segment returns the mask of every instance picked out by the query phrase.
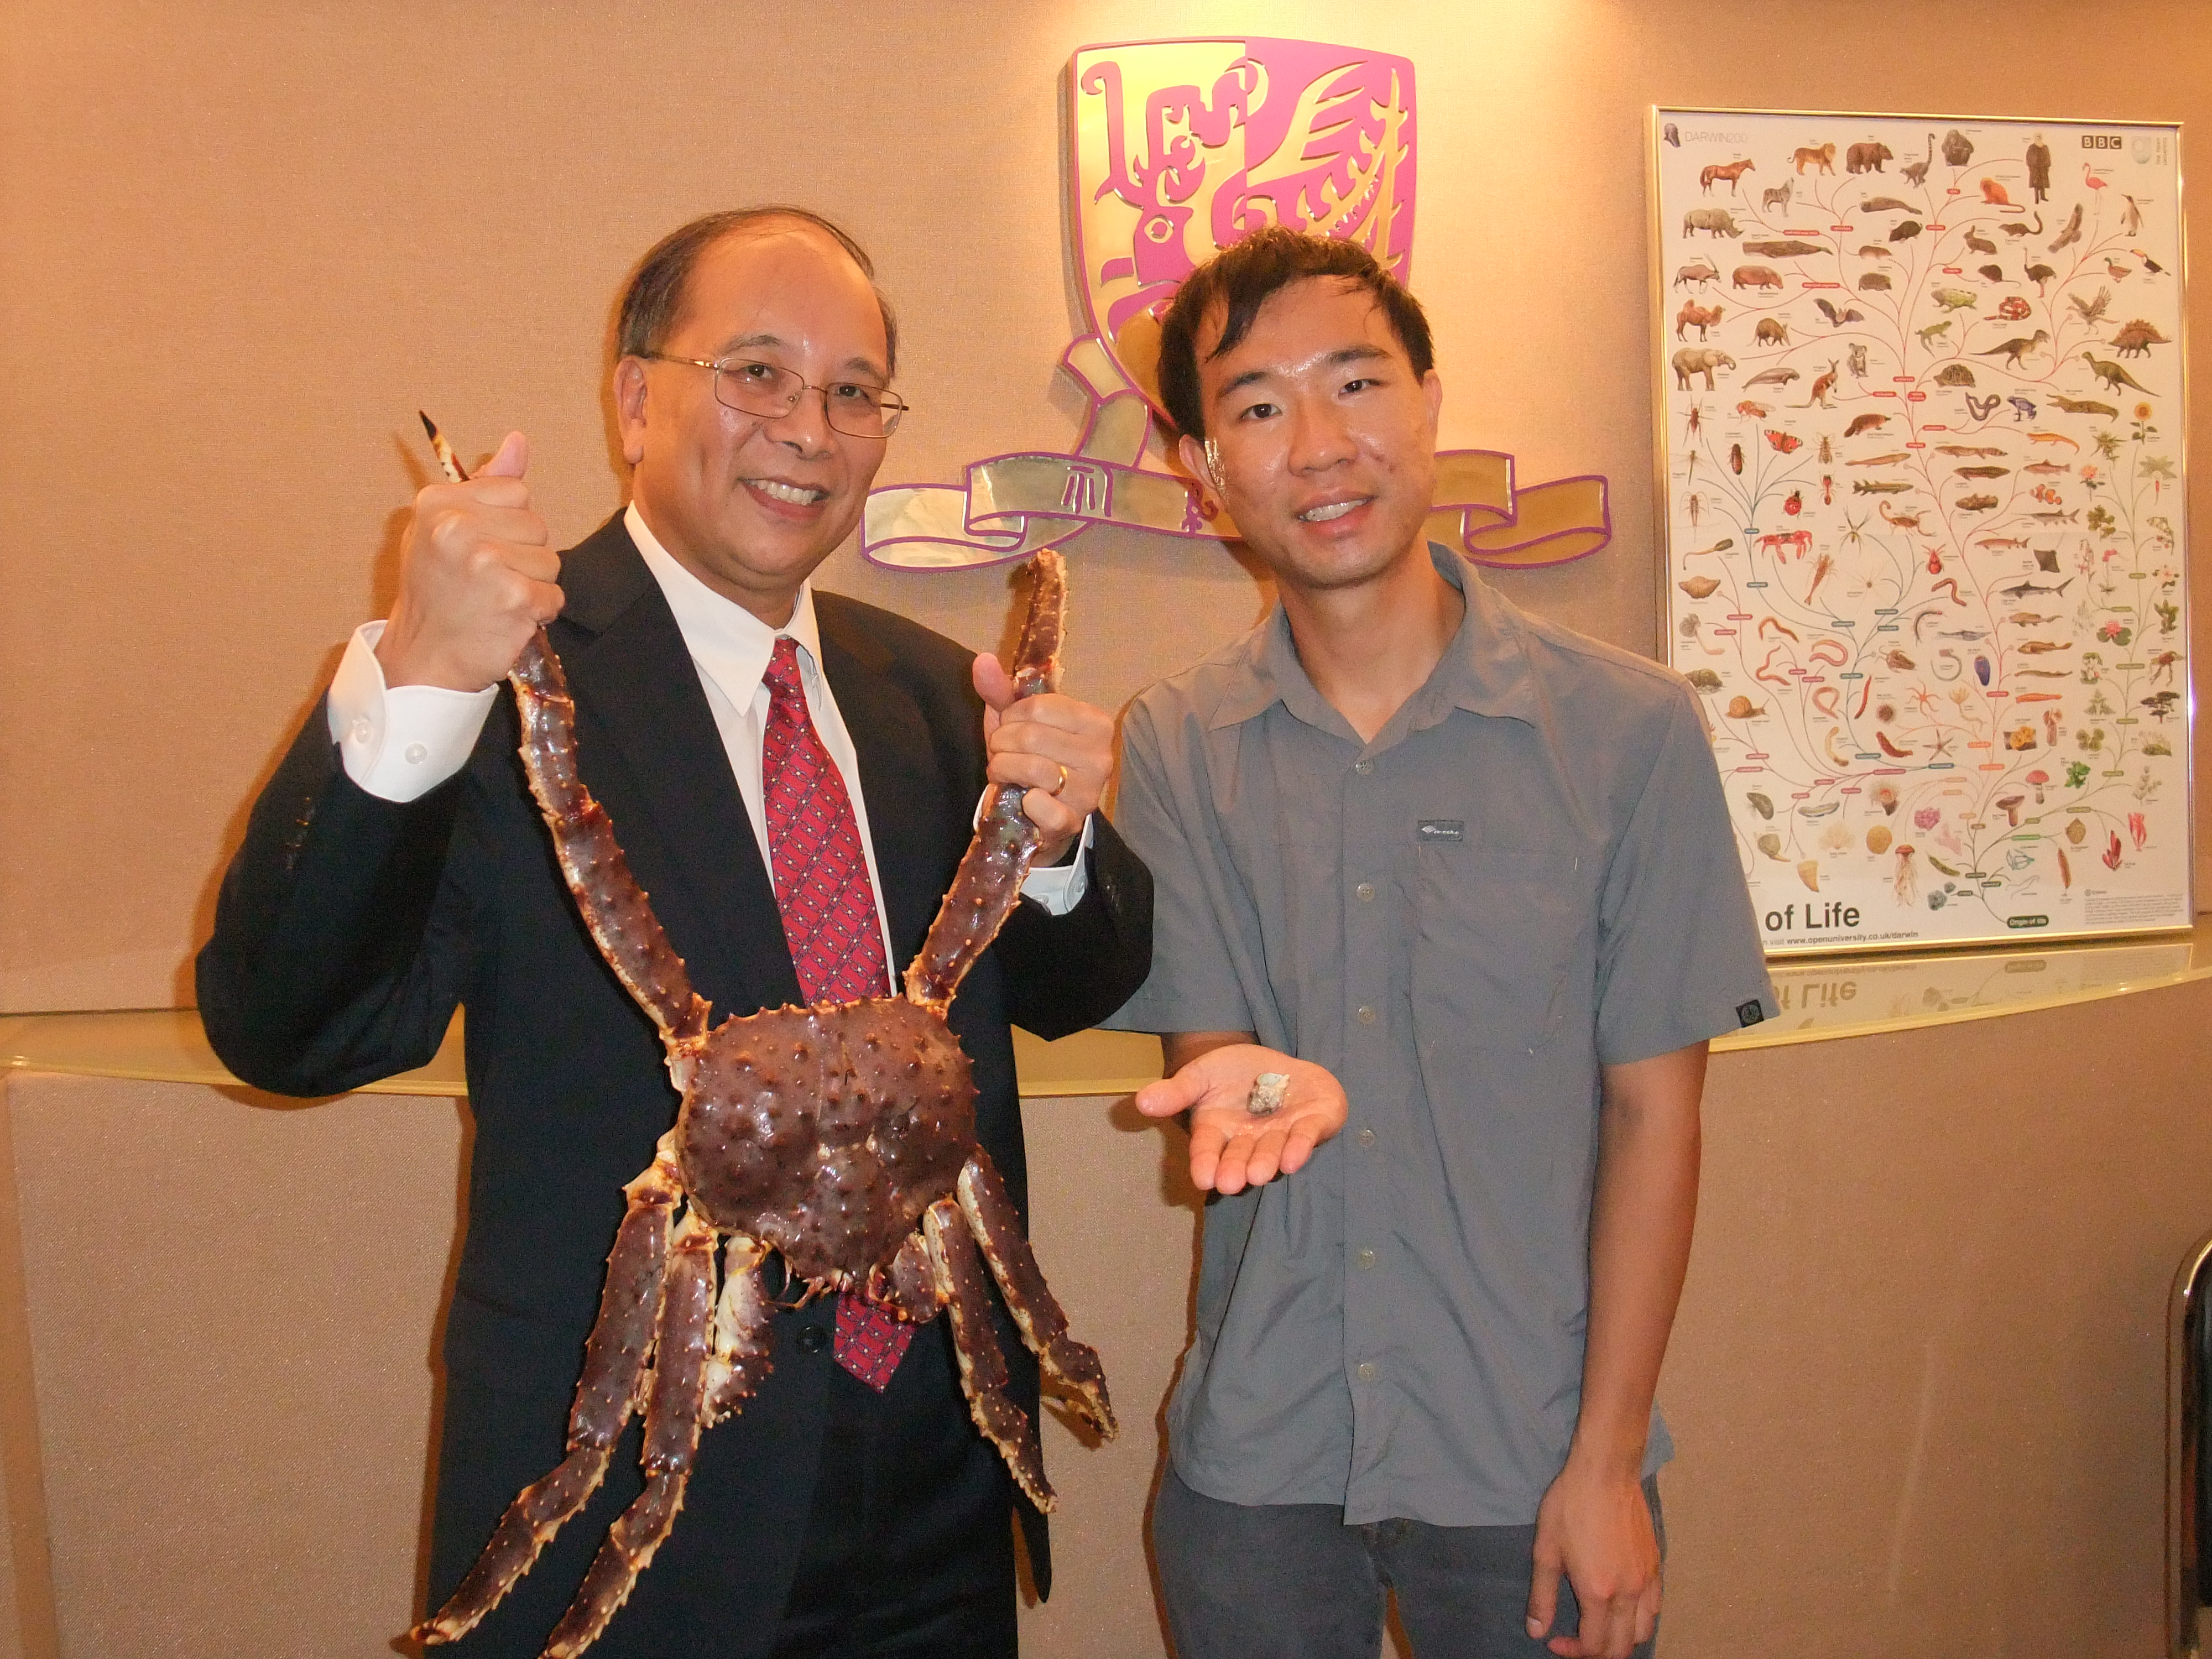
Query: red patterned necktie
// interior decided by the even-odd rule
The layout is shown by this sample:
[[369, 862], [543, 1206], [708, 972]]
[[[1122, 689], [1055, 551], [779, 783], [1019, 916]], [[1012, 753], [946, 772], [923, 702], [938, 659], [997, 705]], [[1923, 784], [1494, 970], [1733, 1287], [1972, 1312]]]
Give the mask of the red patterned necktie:
[[[771, 696], [763, 750], [763, 798], [775, 890], [797, 977], [807, 1001], [854, 1001], [886, 995], [889, 975], [875, 897], [848, 787], [811, 722], [800, 679], [796, 640], [779, 636], [763, 679]], [[848, 1291], [838, 1298], [834, 1351], [837, 1362], [879, 1392], [887, 1387], [913, 1335], [913, 1326], [865, 1297]]]

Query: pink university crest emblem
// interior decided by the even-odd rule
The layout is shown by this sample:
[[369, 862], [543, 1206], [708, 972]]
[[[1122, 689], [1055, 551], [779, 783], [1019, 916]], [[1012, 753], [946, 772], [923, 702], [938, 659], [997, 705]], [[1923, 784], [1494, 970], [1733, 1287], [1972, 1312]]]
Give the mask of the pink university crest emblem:
[[[1191, 538], [1233, 537], [1234, 526], [1202, 511], [1200, 493], [1181, 475], [1144, 465], [1158, 356], [1158, 318], [1183, 279], [1218, 249], [1269, 223], [1361, 242], [1404, 281], [1411, 279], [1417, 149], [1413, 64], [1393, 54], [1265, 36], [1085, 46], [1074, 54], [1068, 82], [1073, 140], [1073, 248], [1091, 331], [1070, 345], [1062, 363], [1093, 400], [1086, 430], [1074, 453], [1020, 453], [971, 463], [964, 487], [895, 486], [873, 492], [864, 524], [863, 551], [876, 562], [907, 568], [967, 567], [1021, 558], [1048, 544], [1070, 550], [1094, 525]], [[1486, 564], [1556, 563], [1595, 551], [1610, 537], [1603, 478], [1569, 478], [1516, 492], [1510, 455], [1486, 450], [1439, 454], [1437, 504], [1429, 532]]]

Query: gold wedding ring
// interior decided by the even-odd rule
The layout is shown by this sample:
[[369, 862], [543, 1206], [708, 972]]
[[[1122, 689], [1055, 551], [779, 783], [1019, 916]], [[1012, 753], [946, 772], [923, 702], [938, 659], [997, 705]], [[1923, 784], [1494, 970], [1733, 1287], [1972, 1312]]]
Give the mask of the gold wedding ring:
[[1048, 793], [1057, 799], [1063, 792], [1069, 777], [1068, 770], [1065, 764], [1057, 763], [1060, 775], [1057, 782]]

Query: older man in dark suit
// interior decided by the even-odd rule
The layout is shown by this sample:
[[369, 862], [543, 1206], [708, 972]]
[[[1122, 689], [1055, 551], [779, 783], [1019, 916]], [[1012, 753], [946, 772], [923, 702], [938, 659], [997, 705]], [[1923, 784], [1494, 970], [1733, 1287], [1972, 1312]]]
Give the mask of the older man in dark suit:
[[[645, 258], [625, 299], [613, 393], [633, 489], [627, 510], [563, 555], [531, 506], [520, 434], [469, 483], [434, 485], [417, 496], [392, 617], [358, 634], [331, 688], [258, 802], [198, 968], [203, 1014], [219, 1053], [248, 1082], [284, 1093], [332, 1093], [426, 1060], [463, 1003], [474, 1137], [468, 1229], [445, 1341], [447, 1376], [429, 1591], [434, 1607], [454, 1587], [517, 1491], [560, 1461], [568, 1404], [628, 1178], [647, 1165], [675, 1109], [657, 1035], [582, 931], [519, 768], [515, 716], [495, 684], [544, 624], [574, 692], [581, 768], [716, 1018], [824, 994], [878, 994], [918, 945], [964, 847], [985, 779], [1017, 786], [1047, 842], [1023, 904], [955, 1002], [950, 1021], [975, 1065], [979, 1138], [1024, 1206], [1026, 1177], [1008, 1023], [1056, 1036], [1103, 1018], [1143, 981], [1150, 959], [1150, 878], [1096, 811], [1111, 768], [1109, 717], [1065, 696], [1015, 701], [1001, 666], [884, 611], [810, 589], [810, 574], [852, 530], [902, 405], [890, 388], [896, 334], [859, 246], [814, 215], [775, 208], [709, 216], [670, 235]], [[866, 1308], [822, 1301], [776, 1316], [773, 1373], [739, 1417], [705, 1437], [684, 1516], [598, 1650], [613, 1655], [1010, 1655], [1015, 1650], [1010, 1479], [968, 1416], [942, 1319], [882, 1349]], [[604, 1489], [459, 1653], [535, 1655], [611, 1521], [640, 1489], [634, 1428]], [[792, 765], [830, 800], [827, 828], [789, 835]], [[817, 889], [830, 867], [829, 926], [788, 904], [802, 855]], [[1036, 1371], [1008, 1328], [1018, 1399], [1036, 1411]], [[1050, 1583], [1041, 1516], [1020, 1508], [1041, 1587]]]

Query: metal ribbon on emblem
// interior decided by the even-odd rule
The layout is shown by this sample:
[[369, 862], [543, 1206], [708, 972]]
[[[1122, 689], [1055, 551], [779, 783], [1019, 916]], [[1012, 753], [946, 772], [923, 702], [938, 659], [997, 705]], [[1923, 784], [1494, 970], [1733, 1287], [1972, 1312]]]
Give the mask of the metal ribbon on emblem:
[[[1411, 265], [1416, 154], [1413, 64], [1402, 57], [1304, 41], [1246, 37], [1139, 43], [1080, 49], [1071, 64], [1074, 252], [1091, 331], [1070, 344], [1062, 365], [1091, 399], [1087, 427], [1073, 453], [1046, 450], [997, 455], [969, 465], [963, 485], [896, 485], [872, 491], [863, 520], [862, 552], [875, 563], [905, 568], [971, 568], [1023, 559], [1046, 545], [1066, 550], [1098, 529], [1191, 538], [1233, 539], [1236, 527], [1182, 475], [1143, 465], [1157, 399], [1158, 319], [1182, 281], [1217, 250], [1271, 222], [1362, 242], [1403, 282]], [[1511, 455], [1488, 450], [1440, 452], [1429, 534], [1480, 564], [1522, 567], [1564, 562], [1597, 551], [1611, 535], [1605, 478], [1585, 475], [1516, 489]]]

